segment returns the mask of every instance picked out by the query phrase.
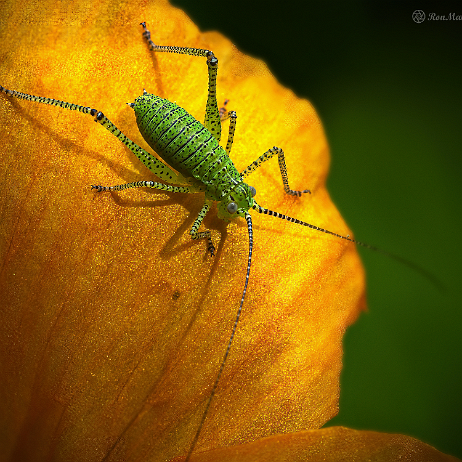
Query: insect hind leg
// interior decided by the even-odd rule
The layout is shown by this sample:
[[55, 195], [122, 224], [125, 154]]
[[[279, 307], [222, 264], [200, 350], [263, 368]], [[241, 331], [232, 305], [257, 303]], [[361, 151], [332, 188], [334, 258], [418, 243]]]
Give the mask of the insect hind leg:
[[242, 179], [249, 175], [259, 167], [264, 162], [270, 159], [277, 154], [278, 156], [278, 160], [284, 188], [284, 190], [287, 194], [294, 195], [299, 197], [305, 193], [311, 193], [311, 191], [307, 189], [299, 191], [300, 190], [291, 190], [288, 181], [287, 167], [286, 166], [284, 153], [282, 149], [275, 146], [267, 151], [246, 168], [240, 175]]
[[211, 50], [201, 49], [188, 47], [166, 46], [157, 45], [152, 41], [150, 31], [147, 29], [145, 21], [139, 24], [144, 28], [143, 37], [151, 50], [155, 52], [167, 52], [179, 54], [185, 54], [194, 56], [205, 57], [207, 58], [208, 73], [209, 77], [208, 84], [208, 94], [206, 106], [204, 125], [219, 143], [221, 139], [221, 127], [220, 112], [218, 106], [216, 95], [216, 82], [218, 67], [218, 60]]

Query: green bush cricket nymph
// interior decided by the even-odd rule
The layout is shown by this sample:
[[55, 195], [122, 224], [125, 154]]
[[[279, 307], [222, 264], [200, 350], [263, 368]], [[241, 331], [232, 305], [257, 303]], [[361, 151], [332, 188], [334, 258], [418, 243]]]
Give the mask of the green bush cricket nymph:
[[[134, 111], [139, 129], [144, 139], [165, 162], [165, 164], [126, 137], [103, 113], [95, 109], [50, 98], [35, 96], [0, 87], [6, 95], [26, 100], [55, 106], [88, 114], [120, 140], [163, 182], [146, 181], [110, 186], [91, 185], [96, 192], [117, 191], [132, 188], [150, 188], [177, 193], [205, 193], [204, 204], [190, 231], [191, 239], [206, 239], [208, 252], [213, 256], [215, 251], [209, 230], [198, 231], [213, 202], [218, 202], [218, 217], [225, 220], [245, 218], [248, 227], [249, 247], [247, 267], [243, 291], [227, 347], [196, 433], [192, 441], [187, 457], [189, 459], [197, 443], [231, 348], [243, 306], [250, 274], [253, 244], [252, 220], [249, 210], [283, 219], [376, 250], [375, 248], [352, 239], [260, 206], [255, 199], [257, 190], [243, 181], [266, 161], [277, 155], [284, 189], [287, 194], [298, 196], [311, 192], [307, 190], [290, 190], [284, 153], [279, 147], [270, 148], [239, 174], [230, 158], [237, 118], [235, 111], [219, 110], [216, 95], [216, 84], [218, 61], [211, 50], [182, 47], [154, 45], [146, 26], [143, 22], [143, 35], [152, 51], [191, 55], [206, 58], [209, 81], [204, 124], [200, 123], [183, 109], [174, 103], [146, 92], [129, 105]], [[222, 120], [230, 119], [228, 136], [225, 149], [220, 146]]]

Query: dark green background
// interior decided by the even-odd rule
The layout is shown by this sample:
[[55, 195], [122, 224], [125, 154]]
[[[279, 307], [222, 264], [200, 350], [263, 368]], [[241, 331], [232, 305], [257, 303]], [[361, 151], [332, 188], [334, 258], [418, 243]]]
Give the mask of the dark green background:
[[[315, 2], [286, 0], [279, 3], [237, 0], [228, 2], [173, 0], [174, 5], [182, 8], [202, 30], [219, 30], [243, 52], [263, 59], [280, 82], [315, 105], [323, 121], [333, 157], [328, 190], [358, 239], [392, 251], [429, 269], [447, 285], [443, 294], [413, 270], [372, 251], [361, 251], [367, 272], [369, 311], [346, 333], [340, 414], [328, 424], [412, 435], [447, 453], [462, 457], [462, 328], [460, 263], [462, 259], [461, 230], [462, 76], [461, 65], [462, 21], [428, 21], [429, 13], [462, 15], [462, 3], [427, 2]], [[421, 8], [427, 15], [425, 22], [418, 24], [412, 20], [412, 12]]]

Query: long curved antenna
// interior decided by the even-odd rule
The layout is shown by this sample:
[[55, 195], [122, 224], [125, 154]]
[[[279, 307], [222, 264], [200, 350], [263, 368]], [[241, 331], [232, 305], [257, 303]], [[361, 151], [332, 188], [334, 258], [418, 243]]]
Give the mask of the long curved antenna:
[[229, 355], [242, 310], [249, 280], [253, 247], [253, 233], [252, 222], [250, 214], [246, 213], [245, 218], [247, 222], [249, 237], [249, 249], [247, 269], [244, 287], [240, 303], [235, 320], [231, 335], [216, 379], [209, 397], [197, 431], [189, 449], [188, 453], [184, 462], [188, 462], [197, 443], [206, 419], [211, 403], [213, 399], [226, 362]]
[[407, 266], [420, 274], [432, 283], [439, 291], [443, 292], [445, 288], [444, 284], [435, 276], [430, 272], [411, 261], [390, 252], [381, 249], [374, 246], [357, 240], [350, 237], [349, 235], [345, 236], [339, 234], [302, 221], [274, 211], [264, 208], [257, 204], [254, 199], [254, 202], [252, 208], [260, 213], [269, 215], [311, 228], [317, 231], [322, 232], [347, 241], [354, 243], [358, 245], [383, 254]]

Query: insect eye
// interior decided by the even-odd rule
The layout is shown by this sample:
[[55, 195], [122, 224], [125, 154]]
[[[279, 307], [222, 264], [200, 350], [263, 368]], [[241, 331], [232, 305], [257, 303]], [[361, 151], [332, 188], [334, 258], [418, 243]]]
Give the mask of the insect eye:
[[236, 213], [236, 212], [238, 208], [237, 204], [234, 202], [230, 202], [227, 206], [227, 211], [232, 214]]
[[252, 186], [249, 185], [249, 190], [251, 194], [252, 198], [253, 197], [256, 195], [256, 189]]

